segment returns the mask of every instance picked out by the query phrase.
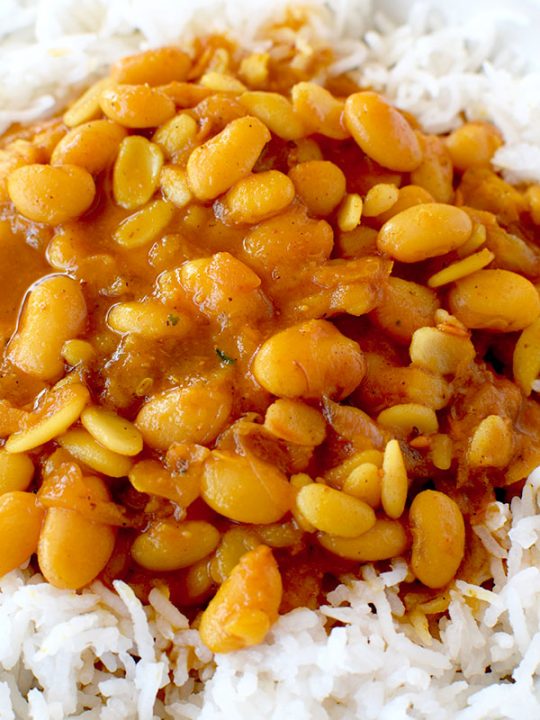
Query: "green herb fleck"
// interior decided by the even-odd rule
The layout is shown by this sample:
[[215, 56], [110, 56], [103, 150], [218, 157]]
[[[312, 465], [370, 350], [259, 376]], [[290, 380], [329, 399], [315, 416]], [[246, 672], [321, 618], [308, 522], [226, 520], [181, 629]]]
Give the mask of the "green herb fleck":
[[169, 326], [176, 326], [179, 321], [179, 316], [171, 314], [169, 314], [167, 318], [167, 323], [165, 323]]
[[216, 348], [216, 353], [220, 359], [223, 364], [229, 365], [233, 365], [236, 361], [235, 359], [229, 356], [222, 350], [218, 348]]

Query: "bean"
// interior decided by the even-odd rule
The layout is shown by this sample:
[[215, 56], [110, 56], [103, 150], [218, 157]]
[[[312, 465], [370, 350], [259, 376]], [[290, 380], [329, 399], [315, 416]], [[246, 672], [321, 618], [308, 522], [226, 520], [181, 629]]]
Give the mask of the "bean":
[[453, 165], [459, 170], [464, 171], [470, 168], [488, 166], [496, 150], [501, 146], [503, 141], [500, 133], [492, 124], [480, 122], [469, 122], [462, 125], [450, 133], [446, 139], [446, 143]]
[[120, 144], [113, 172], [113, 194], [115, 202], [122, 207], [132, 210], [142, 206], [150, 200], [158, 185], [161, 170], [163, 163], [163, 154], [159, 146], [138, 135], [125, 137]]
[[158, 339], [164, 337], [182, 338], [186, 336], [192, 328], [192, 320], [184, 313], [171, 313], [168, 307], [157, 301], [148, 300], [143, 302], [129, 302], [117, 304], [111, 307], [107, 316], [107, 325], [116, 332], [124, 334], [129, 333], [148, 339]]
[[49, 392], [39, 408], [30, 415], [31, 421], [9, 437], [4, 448], [10, 453], [19, 453], [31, 450], [55, 438], [66, 431], [78, 418], [90, 398], [89, 392], [85, 386], [75, 382], [58, 387]]
[[373, 562], [390, 559], [404, 554], [409, 544], [407, 535], [402, 524], [398, 520], [378, 519], [373, 527], [361, 536], [354, 538], [339, 537], [322, 533], [318, 534], [317, 538], [322, 547], [340, 557], [359, 562]]
[[435, 589], [443, 587], [453, 579], [464, 557], [465, 541], [465, 529], [463, 517], [457, 504], [448, 496], [438, 491], [426, 490], [418, 494], [411, 505], [409, 517], [413, 539], [411, 561], [412, 570], [418, 579], [426, 586]]
[[379, 471], [379, 467], [375, 464], [370, 462], [364, 462], [354, 467], [343, 483], [343, 492], [348, 494], [363, 501], [373, 508], [377, 508], [380, 504], [381, 498], [381, 475]]
[[[39, 540], [38, 551], [38, 561], [41, 572], [49, 583], [57, 588], [80, 589], [93, 581], [105, 567], [113, 552], [116, 534], [114, 528], [103, 524], [92, 522], [74, 510], [52, 507], [47, 510]], [[109, 495], [102, 480], [98, 478], [87, 478], [87, 486], [92, 496], [97, 500], [107, 500]]]
[[362, 500], [320, 483], [311, 483], [301, 488], [295, 500], [299, 510], [312, 526], [318, 530], [340, 537], [358, 537], [372, 528], [376, 519], [372, 508]]
[[62, 346], [61, 355], [65, 362], [73, 367], [83, 364], [88, 364], [95, 358], [95, 352], [93, 347], [89, 342], [82, 340], [74, 339], [72, 340], [66, 340]]
[[406, 468], [401, 448], [397, 440], [393, 439], [387, 443], [384, 452], [382, 468], [383, 473], [381, 487], [381, 502], [386, 515], [393, 519], [398, 519], [403, 513], [406, 502], [408, 490], [408, 481]]
[[218, 590], [202, 615], [199, 630], [203, 642], [214, 652], [229, 652], [262, 642], [272, 624], [276, 621], [282, 596], [282, 583], [277, 564], [268, 546], [261, 545], [244, 555], [229, 577]]
[[112, 78], [118, 83], [125, 84], [139, 85], [147, 84], [153, 86], [163, 85], [175, 81], [182, 81], [187, 78], [191, 65], [190, 57], [177, 47], [163, 47], [124, 57], [118, 61], [112, 66], [111, 73]]
[[85, 300], [79, 283], [68, 276], [52, 275], [41, 280], [32, 287], [26, 299], [16, 332], [8, 347], [8, 358], [16, 366], [30, 375], [45, 381], [55, 380], [64, 372], [64, 362], [62, 356], [62, 349], [65, 342], [83, 331], [87, 318], [87, 310]]
[[90, 468], [109, 477], [123, 477], [127, 476], [132, 466], [132, 461], [127, 457], [111, 450], [99, 442], [86, 430], [76, 427], [57, 437], [57, 442], [75, 458]]
[[109, 120], [94, 120], [77, 126], [65, 135], [56, 146], [51, 157], [51, 165], [61, 165], [70, 164], [83, 168], [92, 174], [98, 174], [107, 168], [115, 159], [120, 144], [126, 135], [125, 128]]
[[437, 203], [426, 203], [411, 207], [394, 216], [384, 224], [378, 234], [377, 243], [379, 250], [402, 262], [411, 263], [442, 255], [458, 248], [468, 240], [472, 232], [472, 222], [467, 214], [458, 207]]
[[392, 217], [403, 211], [415, 205], [434, 202], [433, 196], [426, 190], [418, 185], [411, 184], [400, 187], [398, 193], [398, 197], [395, 203], [387, 210], [379, 215], [377, 221], [383, 224]]
[[160, 177], [160, 185], [165, 199], [172, 203], [178, 208], [183, 208], [193, 199], [193, 195], [190, 189], [186, 171], [182, 168], [175, 165], [167, 165], [161, 170]]
[[18, 212], [31, 220], [52, 225], [56, 225], [79, 217], [91, 206], [95, 195], [95, 184], [89, 172], [75, 165], [54, 166], [37, 164], [31, 164], [16, 169], [8, 176], [8, 191], [10, 198]]
[[298, 164], [289, 171], [289, 176], [293, 183], [297, 194], [304, 203], [311, 214], [319, 216], [329, 215], [334, 210], [344, 197], [346, 190], [346, 179], [344, 174], [338, 166], [331, 162], [322, 160], [314, 160]]
[[342, 202], [337, 215], [337, 221], [339, 229], [343, 232], [350, 232], [356, 228], [360, 223], [363, 209], [363, 202], [361, 196], [356, 193], [351, 193], [346, 195]]
[[142, 433], [145, 443], [155, 449], [167, 450], [171, 444], [177, 442], [206, 444], [212, 441], [225, 427], [232, 408], [232, 393], [229, 381], [224, 377], [192, 382], [194, 383], [161, 393], [149, 399], [142, 407], [137, 416], [135, 424]]
[[246, 91], [246, 86], [240, 81], [231, 75], [224, 73], [213, 71], [207, 71], [200, 79], [200, 84], [205, 87], [217, 93], [230, 93], [239, 94]]
[[304, 126], [300, 117], [295, 111], [290, 101], [282, 95], [278, 93], [258, 91], [244, 92], [238, 100], [248, 111], [252, 115], [260, 119], [272, 133], [285, 140], [294, 140], [302, 137], [306, 134]]
[[[258, 532], [250, 527], [233, 527], [224, 534], [218, 547], [210, 564], [210, 572], [213, 579], [216, 583], [221, 584], [229, 577], [234, 569], [245, 553], [256, 548], [261, 542]], [[269, 526], [260, 526], [262, 528]]]
[[220, 537], [218, 530], [209, 523], [201, 521], [188, 521], [179, 523], [169, 520], [156, 520], [150, 524], [148, 528], [134, 540], [131, 550], [131, 555], [138, 564], [148, 570], [163, 572], [177, 570], [192, 565], [208, 555], [217, 547]]
[[161, 200], [155, 200], [126, 218], [117, 228], [113, 236], [116, 243], [126, 248], [133, 249], [147, 245], [161, 235], [174, 216], [174, 207], [171, 203]]
[[324, 441], [326, 434], [326, 423], [322, 414], [317, 410], [299, 401], [287, 399], [278, 399], [267, 408], [264, 423], [265, 428], [274, 435], [288, 442], [301, 445], [312, 446], [320, 445]]
[[11, 491], [0, 495], [0, 577], [15, 569], [28, 560], [37, 549], [44, 513], [42, 508], [37, 504], [35, 494], [21, 491]]
[[498, 415], [488, 415], [477, 426], [470, 440], [467, 452], [467, 460], [471, 468], [488, 467], [504, 468], [510, 463], [514, 450], [514, 441], [511, 421]]
[[275, 170], [272, 170], [251, 175], [238, 181], [226, 194], [220, 203], [226, 221], [232, 223], [239, 223], [254, 224], [273, 215], [285, 209], [294, 199], [295, 191], [293, 183], [285, 174]]
[[[134, 488], [139, 492], [167, 498], [183, 508], [187, 508], [199, 497], [203, 463], [210, 451], [200, 446], [176, 444], [175, 448], [177, 452], [180, 448], [187, 450], [181, 459], [180, 472], [175, 472], [165, 467], [159, 462], [155, 460], [144, 460], [135, 464], [129, 473], [129, 479]], [[199, 457], [194, 458], [198, 452]]]
[[128, 128], [146, 128], [157, 127], [174, 116], [176, 110], [174, 102], [163, 89], [152, 87], [148, 85], [120, 85], [106, 89], [101, 93], [99, 102], [104, 114], [110, 119]]
[[198, 126], [196, 120], [186, 113], [180, 113], [158, 128], [155, 133], [152, 139], [162, 150], [166, 157], [171, 159], [185, 150], [195, 138], [198, 131]]
[[451, 312], [468, 328], [505, 332], [522, 330], [533, 323], [540, 314], [540, 298], [534, 285], [527, 279], [516, 273], [501, 269], [483, 269], [457, 281], [449, 295], [449, 304]]
[[201, 200], [211, 200], [229, 189], [239, 180], [250, 174], [264, 146], [270, 139], [270, 133], [265, 125], [256, 117], [246, 116], [232, 121], [220, 133], [192, 152], [188, 160], [187, 167], [188, 178], [192, 191]]
[[113, 412], [104, 408], [95, 406], [85, 408], [81, 415], [81, 422], [85, 429], [91, 434], [93, 438], [106, 448], [121, 455], [132, 456], [136, 455], [142, 450], [143, 442], [141, 433], [132, 423]]
[[13, 491], [22, 491], [27, 490], [31, 483], [34, 475], [34, 466], [30, 457], [24, 453], [9, 453], [4, 449], [0, 449], [0, 495]]
[[204, 500], [213, 510], [234, 521], [255, 524], [267, 524], [279, 521], [292, 506], [292, 491], [286, 477], [277, 467], [251, 456], [242, 456], [227, 452], [214, 451], [205, 464], [201, 487], [201, 493]]
[[385, 168], [405, 172], [411, 171], [418, 167], [422, 159], [422, 151], [418, 140], [412, 128], [400, 112], [394, 108], [376, 93], [368, 91], [351, 94], [345, 103], [345, 111], [344, 116], [345, 124], [356, 142], [367, 155]]
[[443, 140], [435, 135], [424, 135], [418, 132], [423, 155], [422, 163], [412, 172], [410, 178], [412, 183], [423, 188], [439, 203], [451, 203], [454, 197], [453, 182], [453, 168], [451, 156]]
[[291, 88], [291, 96], [293, 104], [293, 108], [302, 121], [307, 130], [306, 134], [318, 133], [339, 140], [347, 139], [349, 133], [342, 123], [344, 109], [344, 103], [336, 98], [326, 89], [312, 82], [299, 82]]
[[357, 343], [344, 336], [329, 322], [322, 320], [312, 320], [289, 328], [276, 334], [266, 341], [258, 351], [253, 362], [252, 370], [257, 382], [269, 392], [278, 396], [292, 398], [320, 399], [324, 395], [341, 399], [350, 394], [361, 381], [365, 372], [365, 362], [361, 351]]
[[538, 378], [540, 374], [540, 319], [535, 321], [522, 332], [515, 346], [513, 357], [513, 373], [515, 381], [519, 385], [526, 396], [531, 395], [533, 384]]
[[407, 436], [416, 431], [423, 435], [429, 435], [437, 432], [438, 428], [437, 416], [432, 408], [416, 403], [408, 403], [395, 405], [382, 411], [377, 418], [377, 422], [384, 427], [396, 434]]
[[83, 95], [74, 102], [64, 114], [62, 119], [67, 127], [72, 128], [99, 117], [101, 113], [99, 101], [102, 92], [113, 85], [113, 81], [110, 77], [106, 77], [93, 84]]
[[430, 327], [424, 327], [414, 331], [409, 351], [412, 362], [417, 366], [435, 373], [443, 375], [455, 375], [460, 367], [465, 367], [473, 361], [476, 355], [476, 351], [472, 342], [467, 335], [457, 335]]
[[364, 216], [369, 217], [376, 217], [390, 210], [396, 203], [399, 197], [399, 189], [395, 184], [387, 183], [378, 183], [369, 189], [364, 200], [363, 209]]

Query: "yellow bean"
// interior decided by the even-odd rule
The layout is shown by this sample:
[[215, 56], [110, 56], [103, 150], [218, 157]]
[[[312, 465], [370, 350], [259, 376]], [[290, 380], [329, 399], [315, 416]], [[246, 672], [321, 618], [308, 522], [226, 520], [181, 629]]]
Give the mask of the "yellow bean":
[[432, 195], [425, 189], [417, 185], [410, 184], [399, 187], [398, 197], [397, 201], [387, 210], [378, 216], [378, 222], [384, 223], [392, 217], [409, 208], [419, 204], [430, 203], [435, 201]]
[[427, 283], [429, 287], [436, 288], [455, 281], [467, 276], [487, 266], [494, 260], [495, 255], [486, 248], [479, 252], [470, 255], [456, 262], [449, 265], [442, 270], [429, 277]]
[[201, 521], [189, 521], [178, 523], [171, 520], [156, 520], [150, 524], [148, 528], [135, 539], [131, 549], [131, 555], [138, 564], [148, 570], [160, 572], [177, 570], [192, 565], [208, 555], [217, 547], [220, 537], [218, 530], [209, 523]]
[[213, 579], [216, 583], [221, 584], [228, 578], [244, 554], [260, 545], [261, 541], [257, 532], [253, 529], [249, 527], [233, 527], [224, 534], [213, 558], [210, 563], [210, 572]]
[[152, 87], [148, 85], [120, 85], [106, 89], [101, 93], [99, 103], [105, 115], [119, 124], [129, 128], [144, 128], [157, 127], [171, 118], [175, 113], [175, 105], [172, 99], [162, 89]]
[[377, 423], [397, 434], [407, 436], [414, 432], [426, 435], [436, 433], [438, 429], [438, 422], [436, 414], [432, 408], [416, 403], [408, 403], [395, 405], [380, 412], [377, 418]]
[[434, 589], [444, 587], [453, 579], [463, 559], [465, 544], [465, 529], [463, 517], [457, 504], [449, 496], [437, 491], [427, 490], [418, 494], [411, 505], [409, 517], [413, 539], [411, 562], [412, 569], [417, 578], [426, 586]]
[[27, 490], [31, 483], [34, 475], [34, 466], [30, 457], [24, 453], [9, 453], [4, 449], [0, 449], [0, 495], [13, 491], [22, 491]]
[[372, 508], [365, 502], [343, 492], [319, 483], [312, 483], [300, 489], [296, 498], [298, 508], [302, 514], [317, 530], [341, 537], [356, 537], [366, 532], [372, 528], [376, 519]]
[[111, 307], [107, 316], [107, 324], [114, 331], [120, 333], [131, 333], [149, 339], [158, 339], [164, 337], [182, 338], [192, 329], [192, 322], [185, 314], [173, 313], [164, 305], [156, 301], [149, 300], [144, 302], [134, 302], [120, 303]]
[[522, 330], [533, 323], [540, 314], [540, 298], [534, 285], [524, 277], [513, 272], [501, 269], [488, 269], [478, 271], [456, 282], [449, 295], [449, 304], [451, 312], [468, 328], [507, 332]]
[[450, 133], [446, 141], [453, 165], [459, 170], [463, 171], [471, 168], [487, 166], [495, 152], [502, 144], [502, 138], [498, 130], [488, 123], [478, 122], [469, 122], [462, 125]]
[[408, 172], [418, 167], [422, 159], [422, 151], [418, 140], [413, 130], [402, 114], [376, 93], [367, 91], [355, 93], [349, 96], [345, 104], [344, 122], [356, 142], [368, 156], [384, 167], [397, 171]]
[[203, 500], [215, 511], [234, 521], [255, 524], [267, 524], [279, 521], [292, 506], [292, 490], [284, 474], [276, 467], [256, 458], [237, 455], [227, 452], [214, 451], [205, 464], [201, 487]]
[[161, 235], [174, 216], [174, 207], [171, 203], [161, 200], [155, 200], [128, 217], [119, 225], [113, 235], [115, 242], [123, 247], [131, 249], [147, 245]]
[[349, 138], [349, 133], [342, 123], [342, 118], [344, 110], [344, 103], [336, 98], [326, 89], [312, 82], [299, 82], [291, 88], [291, 96], [294, 110], [301, 119], [306, 129], [311, 133], [318, 133], [339, 140]]
[[182, 168], [175, 165], [166, 165], [162, 170], [160, 176], [160, 183], [164, 198], [175, 205], [178, 208], [183, 208], [193, 199], [193, 195], [190, 189], [186, 171]]
[[442, 255], [456, 249], [469, 239], [473, 228], [471, 219], [463, 210], [455, 206], [438, 203], [424, 203], [409, 208], [399, 213], [386, 222], [379, 232], [377, 243], [379, 250], [402, 262], [411, 263]]
[[61, 165], [70, 164], [83, 168], [92, 174], [98, 174], [107, 168], [115, 159], [120, 144], [126, 135], [125, 129], [119, 125], [108, 120], [94, 120], [77, 126], [65, 135], [56, 146], [51, 157], [51, 165]]
[[142, 450], [143, 441], [141, 433], [132, 423], [113, 412], [104, 408], [94, 406], [85, 408], [81, 415], [81, 423], [90, 434], [102, 445], [112, 451], [121, 455], [132, 456], [136, 455]]
[[343, 483], [343, 492], [353, 496], [363, 501], [373, 508], [377, 508], [380, 504], [381, 496], [381, 474], [377, 465], [370, 462], [362, 462], [352, 470]]
[[158, 145], [141, 136], [135, 135], [126, 138], [121, 141], [113, 172], [113, 194], [115, 202], [126, 209], [136, 209], [149, 201], [157, 188], [161, 169], [163, 164], [163, 153]]
[[264, 427], [275, 436], [292, 443], [301, 445], [312, 446], [320, 445], [324, 441], [326, 434], [326, 423], [322, 414], [317, 410], [299, 401], [287, 399], [278, 399], [267, 408], [264, 423]]
[[185, 113], [180, 113], [158, 128], [155, 133], [152, 139], [162, 150], [168, 158], [173, 158], [178, 154], [183, 152], [194, 139], [198, 131], [198, 126], [196, 121], [189, 115]]
[[465, 367], [473, 361], [476, 355], [476, 351], [472, 342], [468, 336], [449, 333], [433, 327], [422, 327], [413, 333], [409, 351], [412, 362], [419, 367], [443, 375], [455, 375], [460, 367]]
[[37, 504], [35, 494], [19, 491], [4, 492], [0, 497], [0, 577], [15, 569], [28, 560], [37, 549], [44, 513], [42, 508]]
[[363, 214], [367, 217], [376, 217], [386, 212], [394, 206], [399, 197], [399, 190], [396, 185], [388, 183], [379, 183], [370, 188], [365, 197], [363, 207]]
[[447, 470], [451, 467], [453, 452], [453, 444], [449, 435], [443, 434], [439, 434], [431, 438], [430, 447], [430, 453], [431, 459], [435, 467], [442, 470]]
[[6, 442], [5, 449], [10, 453], [19, 453], [31, 450], [55, 438], [66, 431], [78, 418], [90, 398], [87, 388], [79, 383], [65, 384], [51, 391], [48, 395], [40, 408], [29, 416], [30, 422], [24, 427], [10, 436]]
[[423, 156], [422, 162], [411, 174], [410, 178], [412, 183], [427, 190], [437, 202], [446, 203], [451, 203], [454, 197], [453, 180], [453, 167], [451, 157], [444, 142], [440, 137], [433, 135], [425, 135], [418, 133]]
[[314, 160], [297, 164], [289, 172], [289, 176], [294, 184], [296, 192], [311, 213], [318, 216], [324, 216], [330, 214], [342, 200], [346, 191], [346, 177], [340, 168], [332, 162], [321, 160]]
[[467, 452], [467, 460], [471, 468], [486, 467], [495, 467], [502, 468], [509, 464], [513, 453], [513, 436], [512, 423], [508, 418], [504, 418], [498, 415], [489, 415], [478, 424], [471, 438]]
[[63, 373], [64, 367], [62, 348], [65, 341], [79, 334], [85, 326], [87, 315], [86, 305], [79, 282], [66, 276], [54, 275], [45, 278], [34, 285], [27, 296], [16, 332], [8, 347], [7, 354], [10, 361], [19, 368], [30, 375], [46, 381], [55, 380]]
[[274, 395], [291, 398], [319, 399], [324, 395], [341, 399], [350, 394], [362, 380], [365, 372], [365, 364], [363, 355], [357, 343], [345, 337], [329, 322], [322, 320], [313, 320], [289, 328], [274, 335], [261, 346], [254, 359], [252, 369], [256, 380], [267, 390]]
[[382, 467], [383, 454], [380, 450], [370, 449], [355, 453], [338, 465], [325, 472], [324, 476], [324, 480], [331, 485], [340, 489], [344, 487], [345, 482], [351, 473], [358, 467], [366, 463], [373, 464], [378, 468]]
[[513, 373], [515, 381], [519, 385], [526, 396], [531, 395], [533, 384], [538, 378], [540, 374], [540, 319], [534, 322], [522, 332], [515, 346], [513, 357]]
[[93, 581], [105, 567], [113, 552], [116, 534], [114, 528], [101, 524], [92, 522], [74, 510], [53, 507], [48, 509], [39, 540], [38, 551], [38, 561], [41, 572], [49, 583], [57, 588], [80, 589]]
[[98, 118], [101, 113], [99, 101], [102, 92], [113, 85], [113, 81], [111, 77], [106, 77], [92, 85], [82, 96], [75, 101], [63, 115], [63, 121], [70, 129], [81, 124], [92, 120]]
[[237, 79], [231, 75], [214, 71], [208, 71], [200, 79], [199, 84], [215, 92], [221, 92], [239, 94], [246, 91], [245, 85]]
[[408, 490], [408, 478], [403, 456], [399, 443], [396, 439], [392, 439], [387, 444], [384, 451], [383, 463], [382, 467], [383, 473], [381, 487], [381, 500], [384, 511], [391, 519], [398, 519], [403, 513], [406, 502]]
[[163, 392], [152, 397], [143, 405], [137, 416], [135, 423], [141, 432], [145, 441], [151, 448], [165, 450], [174, 442], [208, 444], [224, 429], [232, 408], [232, 393], [230, 382], [224, 377], [217, 377], [206, 380], [196, 381], [188, 385]]
[[117, 83], [138, 85], [139, 84], [147, 84], [153, 86], [163, 85], [175, 81], [183, 81], [187, 78], [191, 65], [190, 56], [176, 47], [163, 47], [128, 56], [122, 58], [113, 65], [111, 71], [111, 76]]
[[363, 203], [361, 196], [356, 193], [346, 195], [338, 211], [337, 220], [339, 229], [343, 232], [350, 232], [358, 226], [362, 217]]
[[[161, 463], [155, 460], [144, 460], [135, 464], [129, 473], [129, 479], [134, 488], [140, 492], [170, 499], [182, 508], [186, 508], [199, 497], [203, 463], [210, 451], [200, 446], [184, 445], [183, 447], [186, 451], [181, 460], [178, 471], [165, 468]], [[181, 445], [176, 445], [174, 450], [178, 450]]]
[[247, 109], [249, 113], [263, 122], [272, 133], [285, 140], [294, 140], [302, 137], [306, 134], [304, 126], [300, 117], [295, 111], [290, 101], [285, 97], [278, 93], [258, 91], [244, 92], [239, 98], [239, 102]]
[[378, 519], [372, 528], [362, 535], [355, 538], [348, 538], [338, 537], [322, 533], [318, 534], [318, 541], [325, 549], [340, 557], [360, 562], [373, 562], [390, 559], [404, 554], [409, 544], [407, 536], [402, 524], [398, 520]]
[[220, 653], [240, 649], [261, 642], [278, 616], [278, 611], [282, 596], [282, 583], [278, 567], [268, 546], [261, 545], [244, 555], [229, 577], [218, 590], [202, 615], [199, 630], [202, 640], [211, 651]]
[[57, 167], [48, 165], [33, 164], [21, 167], [13, 171], [8, 178], [8, 191], [10, 198], [18, 212], [31, 220], [55, 225], [78, 218], [91, 206], [95, 195], [95, 183], [89, 172], [77, 166], [68, 164]]
[[274, 170], [254, 174], [240, 180], [229, 190], [221, 201], [221, 205], [225, 221], [233, 223], [245, 223], [254, 224], [273, 215], [285, 209], [294, 199], [295, 191], [293, 183], [284, 173]]
[[131, 459], [112, 451], [98, 442], [84, 429], [77, 428], [69, 430], [57, 438], [57, 442], [75, 458], [90, 468], [109, 477], [123, 477], [128, 475], [132, 465]]
[[239, 180], [247, 176], [252, 170], [264, 146], [270, 139], [270, 133], [265, 125], [256, 117], [246, 116], [231, 121], [220, 133], [192, 152], [188, 160], [187, 167], [188, 179], [193, 192], [200, 200], [211, 200], [229, 189]]
[[263, 87], [267, 81], [269, 72], [268, 67], [270, 57], [268, 53], [251, 53], [241, 61], [238, 73], [241, 78], [252, 88]]
[[73, 367], [74, 367], [80, 364], [87, 364], [91, 362], [95, 356], [95, 352], [93, 347], [88, 341], [74, 339], [72, 340], [66, 340], [62, 346], [61, 355], [65, 362]]

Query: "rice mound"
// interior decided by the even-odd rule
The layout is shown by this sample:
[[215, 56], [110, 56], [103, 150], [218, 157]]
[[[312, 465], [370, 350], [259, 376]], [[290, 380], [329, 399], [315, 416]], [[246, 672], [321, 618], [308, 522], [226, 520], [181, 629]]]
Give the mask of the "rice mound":
[[[340, 585], [317, 612], [300, 608], [279, 619], [264, 645], [213, 658], [183, 615], [155, 588], [144, 607], [125, 583], [116, 581], [114, 593], [97, 582], [81, 593], [55, 589], [25, 568], [0, 579], [0, 720], [149, 720], [167, 718], [178, 720], [323, 720], [427, 718], [434, 720], [522, 719], [540, 718], [540, 468], [531, 475], [519, 499], [491, 505], [484, 524], [474, 530], [491, 555], [492, 590], [458, 581], [453, 585], [448, 616], [439, 622], [440, 640], [432, 639], [425, 625], [406, 617], [397, 590], [407, 571], [403, 560], [395, 560], [390, 571], [379, 573], [371, 566], [363, 567], [363, 578]], [[540, 181], [540, 72], [527, 70], [514, 51], [500, 43], [505, 26], [527, 22], [518, 12], [478, 14], [461, 24], [449, 23], [425, 4], [415, 6], [404, 26], [374, 12], [369, 0], [310, 0], [309, 22], [292, 40], [307, 52], [318, 42], [336, 47], [336, 62], [330, 72], [352, 71], [360, 82], [385, 93], [399, 106], [416, 114], [428, 132], [442, 132], [455, 126], [461, 116], [495, 120], [506, 138], [494, 161], [510, 180]], [[265, 1], [203, 0], [187, 3], [170, 0], [1, 0], [0, 11], [0, 129], [52, 113], [120, 56], [165, 43], [187, 42], [200, 33], [227, 31], [246, 45], [265, 47], [257, 32], [269, 19], [284, 16], [287, 0]], [[338, 622], [328, 634], [325, 628], [329, 620]]]
[[[397, 590], [408, 572], [404, 561], [397, 559], [388, 572], [378, 573], [370, 564], [363, 568], [363, 578], [339, 586], [317, 612], [300, 608], [280, 618], [263, 645], [214, 658], [201, 643], [197, 631], [189, 628], [187, 620], [157, 588], [150, 593], [150, 604], [144, 608], [127, 584], [116, 580], [114, 593], [98, 583], [79, 594], [58, 590], [20, 569], [0, 581], [0, 717], [4, 720], [26, 719], [39, 720], [115, 720], [169, 718], [176, 720], [240, 720], [293, 718], [297, 720], [397, 720], [401, 718], [429, 718], [433, 720], [520, 720], [540, 717], [540, 468], [531, 475], [520, 498], [490, 506], [485, 525], [474, 529], [492, 554], [493, 590], [458, 581], [451, 590], [450, 616], [439, 621], [440, 640], [433, 639], [424, 627], [407, 619]], [[339, 622], [328, 634], [324, 628], [328, 618]]]

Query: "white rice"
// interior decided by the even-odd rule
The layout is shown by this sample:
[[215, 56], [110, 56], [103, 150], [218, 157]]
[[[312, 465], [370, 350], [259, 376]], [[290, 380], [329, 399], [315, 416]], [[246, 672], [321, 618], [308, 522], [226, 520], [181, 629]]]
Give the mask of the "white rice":
[[[384, 574], [365, 566], [362, 579], [338, 587], [318, 612], [300, 609], [281, 617], [264, 645], [213, 659], [183, 615], [157, 590], [151, 592], [148, 606], [143, 607], [126, 584], [115, 582], [116, 594], [97, 583], [80, 594], [57, 590], [24, 568], [0, 579], [0, 720], [110, 720], [168, 718], [179, 720], [322, 720], [428, 718], [432, 720], [540, 719], [540, 473], [537, 469], [511, 506], [495, 502], [476, 533], [491, 555], [492, 590], [458, 581], [452, 590], [449, 616], [440, 622], [440, 640], [432, 639], [421, 624], [407, 619], [397, 590], [407, 571], [400, 559]], [[456, 23], [417, 4], [406, 25], [397, 25], [371, 11], [368, 0], [309, 1], [315, 9], [309, 26], [295, 38], [300, 48], [317, 41], [334, 44], [338, 53], [333, 72], [353, 70], [361, 82], [386, 93], [401, 107], [414, 112], [428, 130], [439, 132], [452, 128], [461, 116], [495, 120], [507, 141], [495, 161], [513, 180], [540, 180], [540, 75], [538, 69], [527, 69], [507, 41], [527, 31], [527, 16], [504, 2], [471, 2], [466, 23]], [[256, 32], [265, 21], [282, 13], [286, 1], [181, 0], [0, 0], [0, 129], [40, 117], [61, 107], [74, 92], [102, 72], [117, 57], [136, 50], [227, 29], [246, 43], [261, 44]], [[532, 0], [518, 4], [540, 22], [540, 10]], [[445, 10], [446, 16], [467, 4], [458, 0]], [[324, 627], [329, 618], [340, 622], [328, 635]]]

